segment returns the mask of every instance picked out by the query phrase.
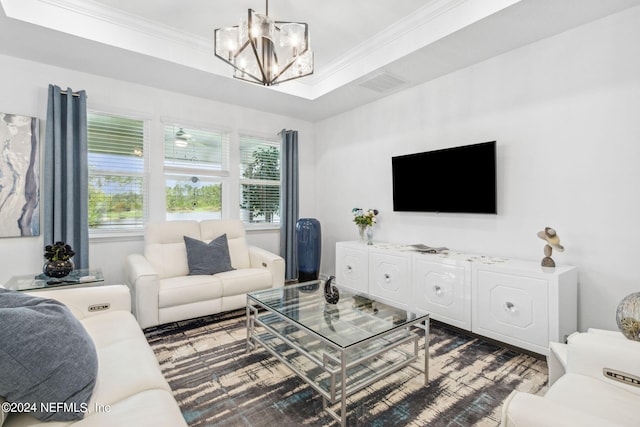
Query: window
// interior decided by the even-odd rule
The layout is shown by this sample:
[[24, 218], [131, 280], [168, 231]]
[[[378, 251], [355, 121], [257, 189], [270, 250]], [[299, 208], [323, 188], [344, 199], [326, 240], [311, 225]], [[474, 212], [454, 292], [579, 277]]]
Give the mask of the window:
[[142, 229], [145, 216], [144, 204], [145, 192], [144, 174], [145, 121], [96, 113], [88, 113], [88, 147], [89, 189], [88, 212], [90, 230], [116, 231]]
[[201, 220], [222, 218], [222, 196], [224, 179], [229, 176], [229, 136], [227, 132], [205, 130], [183, 127], [176, 125], [165, 125], [164, 130], [164, 163], [166, 194], [166, 220], [190, 219]]
[[280, 141], [244, 135], [240, 135], [240, 197], [241, 219], [247, 223], [279, 224], [280, 220], [279, 212], [280, 206]]

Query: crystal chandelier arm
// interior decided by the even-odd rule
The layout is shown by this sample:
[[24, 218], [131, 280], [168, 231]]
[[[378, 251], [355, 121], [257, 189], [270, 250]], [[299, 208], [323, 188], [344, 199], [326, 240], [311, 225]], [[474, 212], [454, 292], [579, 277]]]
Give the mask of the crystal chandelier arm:
[[[293, 80], [313, 74], [313, 70], [312, 68], [310, 72], [300, 75], [295, 75], [291, 77], [284, 79], [280, 80], [279, 77], [287, 70], [293, 65], [293, 62], [286, 67], [285, 68], [282, 73], [279, 73], [277, 77], [273, 80], [276, 84], [283, 83], [288, 81]], [[313, 58], [313, 53], [311, 53], [311, 54]]]
[[[258, 35], [254, 36], [253, 33], [253, 29], [254, 23], [253, 16], [256, 12], [249, 8], [248, 13], [247, 27], [247, 31], [248, 40], [250, 44], [261, 74], [262, 76], [262, 82], [267, 81], [266, 75], [261, 61], [258, 53], [257, 40]], [[267, 0], [267, 14], [268, 12], [268, 0]], [[259, 81], [261, 79], [255, 79]]]
[[[236, 71], [232, 77], [254, 83], [263, 84], [266, 79], [264, 70], [259, 59], [258, 48], [256, 42], [256, 38], [253, 34], [254, 17], [255, 11], [250, 8], [247, 13], [247, 21], [239, 26], [230, 27], [237, 30], [237, 42], [243, 44], [235, 50], [229, 50], [226, 58], [224, 43], [220, 35], [229, 29], [216, 29], [214, 38], [215, 56], [233, 67]], [[243, 41], [242, 32], [243, 28], [246, 32], [246, 37]], [[249, 51], [249, 45], [251, 45], [251, 53], [247, 55]], [[219, 50], [218, 43], [223, 48]], [[253, 59], [247, 58], [247, 56], [253, 57]], [[261, 74], [255, 74], [257, 70]], [[240, 56], [244, 54], [244, 57]]]
[[[247, 13], [246, 29], [247, 39], [243, 45], [243, 49], [238, 51], [237, 56], [250, 44], [253, 56], [260, 72], [260, 77], [243, 69], [239, 70], [244, 74], [241, 76], [233, 76], [244, 80], [243, 76], [248, 76], [256, 82], [254, 83], [263, 84], [266, 79], [266, 75], [259, 57], [257, 42], [257, 38], [260, 35], [254, 35], [254, 16], [257, 12], [250, 8]], [[246, 80], [251, 82], [250, 80]]]
[[257, 47], [255, 41], [252, 41], [251, 44], [252, 49], [254, 54], [256, 58], [257, 63], [262, 76], [262, 82], [264, 82], [268, 81], [268, 79], [266, 75], [265, 70], [261, 61], [260, 61]]
[[243, 43], [243, 44], [237, 51], [233, 56], [235, 60], [243, 49], [244, 50], [250, 42], [250, 38]]
[[[215, 56], [231, 66], [236, 70], [246, 76], [256, 81], [255, 82], [248, 80], [245, 79], [234, 75], [233, 77], [236, 78], [250, 82], [259, 84], [263, 85], [263, 80], [259, 77], [254, 75], [246, 70], [239, 67], [235, 64], [227, 59], [221, 56], [216, 53], [214, 53]], [[234, 58], [236, 57], [235, 55]]]
[[274, 82], [274, 84], [278, 84], [293, 80], [313, 74], [313, 68], [309, 71], [301, 74], [293, 74], [288, 77], [282, 79], [278, 78], [278, 80]]
[[[246, 70], [238, 66], [233, 62], [217, 53], [217, 49], [215, 49], [214, 54], [215, 56], [231, 66], [236, 70], [241, 73], [253, 79], [257, 83], [262, 84], [263, 80], [259, 77], [254, 75]], [[238, 56], [247, 46], [250, 42], [248, 39], [233, 55], [233, 59], [236, 60]], [[217, 42], [217, 36], [214, 40], [214, 49]], [[216, 32], [219, 30], [215, 30]]]
[[[279, 31], [279, 25], [288, 24], [296, 24], [304, 27], [304, 50], [297, 52], [297, 54], [272, 78], [272, 82], [276, 83], [280, 83], [299, 78], [308, 75], [313, 74], [313, 69], [311, 72], [300, 75], [295, 75], [291, 77], [281, 80], [278, 79], [283, 75], [294, 65], [295, 65], [298, 58], [302, 58], [310, 49], [309, 44], [309, 37], [308, 24], [304, 23], [297, 22], [279, 21], [275, 21], [276, 27]], [[311, 59], [313, 62], [313, 54], [311, 53], [312, 57]]]

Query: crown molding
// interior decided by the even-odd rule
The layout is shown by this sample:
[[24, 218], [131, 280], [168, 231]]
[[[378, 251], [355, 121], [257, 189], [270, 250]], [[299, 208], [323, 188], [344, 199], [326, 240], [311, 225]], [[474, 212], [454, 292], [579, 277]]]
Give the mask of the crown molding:
[[[64, 33], [124, 49], [164, 59], [212, 72], [217, 71], [203, 68], [203, 59], [212, 56], [213, 40], [209, 40], [163, 24], [113, 8], [108, 7], [92, 0], [0, 0], [7, 17]], [[194, 64], [189, 62], [191, 57], [197, 57], [193, 60]]]
[[160, 40], [181, 44], [187, 47], [208, 53], [212, 52], [213, 41], [176, 28], [129, 13], [119, 9], [113, 8], [92, 0], [35, 0], [41, 3], [66, 10], [80, 16], [101, 21], [121, 28], [156, 38]]
[[410, 15], [394, 23], [382, 31], [372, 38], [361, 43], [343, 54], [332, 62], [326, 67], [312, 77], [312, 80], [323, 80], [343, 70], [348, 67], [356, 61], [360, 61], [368, 57], [375, 51], [396, 41], [400, 38], [417, 30], [446, 13], [467, 2], [469, 0], [435, 0], [427, 4]]
[[384, 68], [394, 62], [485, 18], [523, 0], [484, 0], [480, 2], [473, 0], [434, 0], [403, 19], [394, 23], [378, 34], [343, 55], [323, 70], [318, 70], [309, 83], [313, 85], [313, 99], [317, 98], [343, 86]]

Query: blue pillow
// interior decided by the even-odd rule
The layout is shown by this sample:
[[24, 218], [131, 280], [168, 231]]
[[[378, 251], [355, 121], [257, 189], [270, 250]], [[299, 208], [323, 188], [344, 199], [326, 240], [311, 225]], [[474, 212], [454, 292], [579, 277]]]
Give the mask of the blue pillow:
[[226, 233], [217, 238], [208, 243], [186, 236], [184, 238], [186, 248], [189, 271], [189, 275], [210, 275], [222, 272], [233, 270], [231, 263]]
[[0, 288], [0, 396], [4, 396], [8, 402], [29, 404], [29, 414], [42, 421], [69, 421], [82, 419], [88, 408], [88, 403], [94, 390], [98, 369], [98, 361], [94, 343], [80, 322], [74, 317], [66, 306], [56, 300], [46, 299], [15, 291]]

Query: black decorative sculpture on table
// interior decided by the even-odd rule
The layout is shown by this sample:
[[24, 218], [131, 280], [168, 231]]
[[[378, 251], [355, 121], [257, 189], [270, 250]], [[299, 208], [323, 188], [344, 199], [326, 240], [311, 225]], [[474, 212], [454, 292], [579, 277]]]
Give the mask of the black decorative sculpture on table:
[[336, 304], [339, 300], [339, 291], [337, 287], [333, 284], [334, 276], [330, 276], [325, 283], [324, 288], [324, 296], [327, 303], [332, 304]]

